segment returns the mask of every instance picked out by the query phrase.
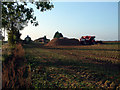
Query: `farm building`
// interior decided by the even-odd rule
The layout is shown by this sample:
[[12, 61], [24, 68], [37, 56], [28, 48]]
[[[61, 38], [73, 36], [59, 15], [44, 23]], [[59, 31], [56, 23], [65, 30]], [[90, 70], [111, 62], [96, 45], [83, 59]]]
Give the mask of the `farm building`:
[[47, 43], [51, 40], [49, 39], [47, 39], [45, 35], [44, 37], [39, 38], [33, 41], [35, 41], [36, 42]]
[[31, 42], [31, 36], [30, 38], [28, 34], [27, 36], [24, 40], [24, 44], [25, 42], [26, 44]]

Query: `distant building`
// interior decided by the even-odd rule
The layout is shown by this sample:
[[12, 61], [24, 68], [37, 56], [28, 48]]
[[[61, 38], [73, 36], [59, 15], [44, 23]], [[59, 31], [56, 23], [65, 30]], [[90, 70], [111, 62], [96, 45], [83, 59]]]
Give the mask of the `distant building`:
[[47, 39], [45, 35], [44, 37], [39, 38], [33, 41], [35, 41], [36, 42], [47, 43], [51, 40], [49, 39]]
[[30, 43], [31, 42], [31, 38], [27, 35], [28, 36], [24, 39], [25, 43]]

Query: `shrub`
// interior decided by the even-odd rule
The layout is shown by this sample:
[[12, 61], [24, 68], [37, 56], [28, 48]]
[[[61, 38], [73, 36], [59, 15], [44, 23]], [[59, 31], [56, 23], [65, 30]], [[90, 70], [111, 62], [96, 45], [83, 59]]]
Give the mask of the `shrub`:
[[57, 31], [54, 36], [54, 38], [58, 38], [63, 37], [62, 33], [60, 33]]
[[29, 67], [26, 63], [27, 61], [24, 57], [24, 49], [23, 49], [21, 44], [17, 44], [14, 50], [11, 52], [10, 57], [10, 59], [8, 55], [7, 59], [6, 57], [4, 63], [3, 61], [2, 70], [2, 85], [3, 89], [6, 88], [29, 88], [31, 85], [31, 74], [30, 65]]

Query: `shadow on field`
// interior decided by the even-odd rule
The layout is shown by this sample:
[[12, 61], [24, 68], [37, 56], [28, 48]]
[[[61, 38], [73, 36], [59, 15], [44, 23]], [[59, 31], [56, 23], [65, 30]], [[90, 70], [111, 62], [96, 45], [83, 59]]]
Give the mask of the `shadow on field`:
[[120, 41], [103, 41], [103, 44], [111, 45], [115, 45], [120, 44]]
[[[44, 60], [44, 62], [43, 62], [39, 59], [36, 60], [35, 58], [31, 58], [34, 59], [29, 61], [29, 62], [33, 68], [37, 66], [52, 67], [58, 67], [56, 68], [67, 67], [71, 66], [74, 67], [78, 67], [78, 68], [73, 68], [75, 71], [80, 71], [78, 70], [86, 69], [91, 71], [95, 71], [99, 73], [103, 73], [109, 76], [112, 75], [118, 75], [116, 74], [120, 73], [120, 65], [118, 64], [110, 64], [106, 63], [105, 65], [105, 63], [103, 64], [89, 63], [84, 63], [80, 61], [66, 60], [62, 61], [64, 60], [60, 59], [56, 60], [57, 59], [53, 60], [55, 59], [49, 60]], [[30, 55], [29, 57], [28, 61], [30, 59]], [[82, 67], [84, 68], [79, 68], [80, 67]]]
[[32, 43], [28, 44], [23, 44], [23, 47], [26, 48], [43, 48], [44, 46], [44, 44], [36, 43]]
[[[56, 47], [52, 47], [44, 46], [44, 44], [36, 43], [32, 43], [30, 44], [26, 44], [25, 43], [24, 48], [42, 48], [47, 49], [60, 50], [87, 50], [85, 51], [90, 50], [103, 51], [120, 51], [120, 49], [116, 50], [118, 49], [88, 49], [74, 48], [63, 48], [65, 47], [60, 48]], [[88, 44], [88, 46], [89, 46], [89, 45]]]
[[86, 49], [74, 48], [56, 48], [50, 47], [46, 47], [46, 49], [50, 49], [61, 50], [91, 50], [104, 51], [120, 51], [120, 50], [112, 49]]
[[[56, 67], [73, 66], [81, 66], [90, 70], [94, 70], [98, 72], [103, 72], [109, 75], [110, 74], [115, 74], [120, 73], [119, 70], [120, 72], [120, 64], [107, 63], [109, 62], [105, 61], [107, 62], [101, 62], [104, 64], [91, 63], [87, 63], [89, 62], [84, 63], [81, 61], [65, 60], [59, 59], [57, 60], [52, 58], [52, 60], [48, 58], [49, 59], [41, 61], [41, 59], [38, 59], [28, 56], [29, 60], [28, 58], [30, 64], [31, 64], [32, 67], [39, 66], [39, 65], [48, 67], [52, 66]], [[61, 47], [63, 48], [54, 47], [56, 48], [52, 47], [48, 47], [43, 45], [44, 44], [34, 43], [30, 43], [32, 44], [28, 44], [24, 45], [24, 48], [42, 48], [46, 49], [61, 50], [92, 50], [103, 51], [101, 50], [110, 51], [120, 51], [120, 50], [112, 49], [89, 49], [73, 48], [65, 48]]]

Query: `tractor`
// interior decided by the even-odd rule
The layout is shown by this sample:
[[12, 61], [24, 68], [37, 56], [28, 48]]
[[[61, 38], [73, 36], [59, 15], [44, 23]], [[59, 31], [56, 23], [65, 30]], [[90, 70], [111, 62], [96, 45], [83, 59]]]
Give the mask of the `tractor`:
[[85, 45], [92, 45], [96, 44], [95, 40], [95, 36], [82, 36], [80, 39], [80, 44]]

